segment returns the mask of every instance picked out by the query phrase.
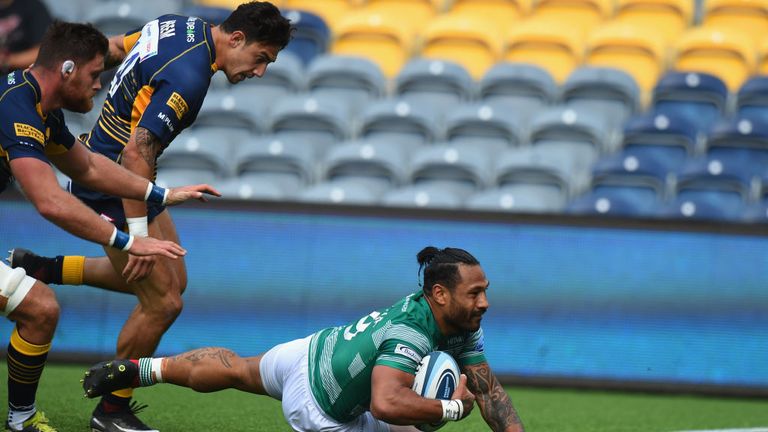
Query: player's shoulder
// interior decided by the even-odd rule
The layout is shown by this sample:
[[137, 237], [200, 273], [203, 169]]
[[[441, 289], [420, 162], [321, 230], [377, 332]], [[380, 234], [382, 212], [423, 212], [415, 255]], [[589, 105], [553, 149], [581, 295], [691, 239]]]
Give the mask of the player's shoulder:
[[37, 98], [37, 90], [33, 84], [27, 79], [22, 71], [16, 71], [3, 76], [0, 86], [0, 118], [2, 118], [2, 123], [24, 122], [39, 126], [42, 120], [35, 107]]

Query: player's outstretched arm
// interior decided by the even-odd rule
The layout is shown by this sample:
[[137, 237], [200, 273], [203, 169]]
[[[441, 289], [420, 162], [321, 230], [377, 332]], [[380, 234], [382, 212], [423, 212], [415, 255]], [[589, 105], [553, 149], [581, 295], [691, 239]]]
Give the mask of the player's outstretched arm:
[[491, 370], [487, 362], [466, 366], [462, 370], [468, 378], [468, 387], [475, 396], [478, 405], [484, 419], [494, 432], [520, 432], [524, 431], [523, 425], [509, 397]]
[[121, 63], [128, 54], [124, 45], [124, 35], [120, 34], [108, 38], [109, 42], [109, 48], [106, 56], [105, 57], [105, 70], [112, 69]]
[[[145, 201], [149, 180], [136, 175], [100, 154], [89, 151], [81, 142], [76, 141], [75, 145], [67, 152], [57, 155], [50, 155], [51, 161], [64, 173], [76, 182], [94, 190], [119, 197], [142, 201]], [[206, 184], [200, 184], [168, 189], [166, 205], [176, 205], [191, 199], [205, 200], [205, 194], [216, 196], [220, 196], [219, 192], [211, 186]]]
[[[411, 425], [429, 423], [438, 423], [445, 420], [442, 401], [424, 398], [412, 390], [414, 375], [394, 368], [382, 365], [378, 365], [373, 368], [371, 380], [371, 399], [370, 410], [374, 417], [389, 424], [398, 425]], [[472, 409], [474, 402], [474, 397], [466, 387], [466, 377], [463, 376], [452, 398], [461, 399], [464, 405], [462, 418], [466, 417]]]
[[99, 244], [122, 248], [138, 255], [162, 255], [173, 259], [185, 255], [186, 251], [174, 242], [157, 240], [152, 238], [132, 238], [123, 233], [118, 233], [114, 226], [104, 220], [75, 197], [65, 192], [58, 184], [54, 173], [48, 164], [38, 159], [29, 157], [13, 159], [10, 163], [11, 171], [27, 197], [43, 217], [70, 233], [76, 236]]

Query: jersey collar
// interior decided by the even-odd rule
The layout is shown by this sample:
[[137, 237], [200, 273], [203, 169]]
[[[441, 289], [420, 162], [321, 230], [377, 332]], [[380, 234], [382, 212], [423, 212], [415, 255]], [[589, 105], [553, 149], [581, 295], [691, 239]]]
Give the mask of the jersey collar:
[[205, 36], [208, 42], [207, 45], [209, 52], [209, 57], [211, 61], [211, 75], [218, 71], [218, 67], [216, 63], [216, 52], [212, 35], [211, 28], [209, 24], [204, 22], [203, 24], [204, 26]]
[[33, 89], [35, 94], [35, 107], [37, 112], [44, 121], [47, 115], [42, 112], [41, 99], [41, 90], [39, 84], [32, 73], [27, 70], [22, 71], [22, 76], [26, 82], [28, 82]]

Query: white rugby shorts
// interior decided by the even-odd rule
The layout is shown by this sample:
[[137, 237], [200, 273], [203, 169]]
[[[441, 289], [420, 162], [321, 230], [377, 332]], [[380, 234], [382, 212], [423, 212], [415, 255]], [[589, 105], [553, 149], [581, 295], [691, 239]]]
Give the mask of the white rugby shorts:
[[276, 346], [264, 354], [260, 362], [260, 373], [263, 385], [270, 396], [282, 401], [282, 407], [285, 419], [295, 431], [304, 432], [322, 431], [327, 432], [390, 432], [389, 425], [374, 418], [370, 412], [366, 412], [349, 423], [340, 423], [326, 415], [318, 405], [311, 391], [308, 374], [308, 353], [311, 337], [308, 337], [281, 344]]
[[[36, 281], [36, 280], [27, 275], [26, 274], [22, 280], [7, 300], [5, 308], [1, 311], [3, 316], [7, 316], [12, 313], [15, 309], [21, 303]], [[5, 278], [9, 277], [12, 270], [9, 266], [0, 261], [0, 285], [6, 282]], [[3, 286], [1, 287], [5, 289], [7, 287]]]

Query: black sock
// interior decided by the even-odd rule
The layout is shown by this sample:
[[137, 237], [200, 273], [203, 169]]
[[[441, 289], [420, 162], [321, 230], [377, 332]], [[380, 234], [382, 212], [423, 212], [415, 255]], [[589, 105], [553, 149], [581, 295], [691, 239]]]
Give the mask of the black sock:
[[132, 398], [128, 398], [120, 397], [110, 393], [102, 396], [100, 403], [100, 407], [103, 412], [108, 413], [117, 412], [125, 410], [130, 406], [130, 402]]
[[20, 337], [18, 331], [14, 329], [7, 350], [8, 376], [8, 402], [10, 407], [21, 410], [34, 405], [40, 377], [44, 368], [50, 344], [42, 345], [31, 344]]

